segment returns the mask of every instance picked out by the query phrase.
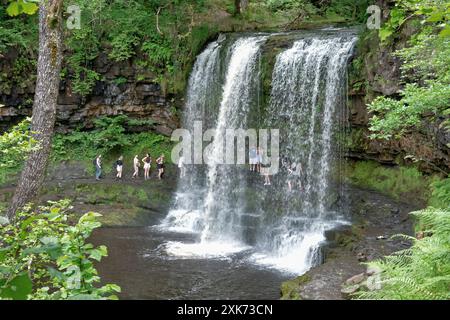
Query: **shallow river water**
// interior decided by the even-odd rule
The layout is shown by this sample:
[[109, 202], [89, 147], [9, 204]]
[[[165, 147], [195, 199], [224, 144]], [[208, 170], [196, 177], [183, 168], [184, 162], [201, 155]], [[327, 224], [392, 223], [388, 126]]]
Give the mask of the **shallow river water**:
[[266, 269], [248, 262], [247, 258], [250, 252], [243, 252], [220, 259], [182, 259], [168, 256], [161, 247], [166, 241], [195, 242], [194, 235], [164, 232], [152, 227], [136, 227], [122, 228], [102, 228], [95, 231], [91, 240], [94, 244], [104, 244], [108, 246], [109, 256], [98, 265], [98, 269], [104, 283], [115, 283], [122, 287], [121, 299], [280, 299], [280, 286], [282, 282], [292, 277], [292, 275], [282, 273], [276, 270]]

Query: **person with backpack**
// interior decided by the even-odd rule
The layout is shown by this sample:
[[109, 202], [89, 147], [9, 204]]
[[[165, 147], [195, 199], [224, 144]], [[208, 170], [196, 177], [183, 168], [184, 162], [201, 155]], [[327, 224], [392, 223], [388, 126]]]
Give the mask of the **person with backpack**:
[[101, 155], [99, 155], [94, 159], [93, 163], [95, 167], [95, 176], [97, 181], [99, 181], [102, 173], [102, 162]]

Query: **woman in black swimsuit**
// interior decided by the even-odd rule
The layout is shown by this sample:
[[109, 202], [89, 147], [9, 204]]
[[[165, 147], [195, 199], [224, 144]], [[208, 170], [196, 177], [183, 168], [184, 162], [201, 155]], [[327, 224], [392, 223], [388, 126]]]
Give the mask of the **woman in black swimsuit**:
[[162, 175], [164, 174], [164, 156], [162, 153], [159, 158], [156, 160], [158, 172], [158, 178], [161, 179], [162, 179]]

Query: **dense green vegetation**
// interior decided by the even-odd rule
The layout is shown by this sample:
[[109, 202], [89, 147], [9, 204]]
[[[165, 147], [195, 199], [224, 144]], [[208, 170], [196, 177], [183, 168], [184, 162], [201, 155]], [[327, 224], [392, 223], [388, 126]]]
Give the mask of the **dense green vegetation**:
[[17, 172], [21, 167], [28, 153], [32, 150], [39, 147], [36, 142], [31, 136], [29, 128], [29, 119], [26, 119], [17, 125], [11, 128], [11, 130], [0, 135], [0, 184], [6, 181], [9, 175]]
[[350, 181], [355, 185], [368, 188], [373, 189], [397, 199], [408, 200], [420, 205], [426, 204], [429, 200], [431, 196], [431, 191], [430, 184], [439, 178], [427, 177], [414, 167], [407, 167], [403, 166], [397, 167], [387, 167], [371, 161], [361, 161], [350, 165], [347, 170]]
[[95, 247], [87, 241], [93, 230], [101, 225], [96, 219], [100, 215], [91, 212], [82, 216], [76, 224], [69, 223], [70, 209], [68, 200], [50, 204], [48, 206], [35, 208], [26, 207], [17, 215], [17, 219], [12, 224], [0, 225], [0, 273], [0, 299], [12, 299], [16, 300], [35, 299], [117, 299], [116, 293], [121, 291], [117, 285], [109, 284], [101, 287], [97, 285], [100, 279], [94, 265], [94, 261], [99, 261], [107, 255], [107, 248], [103, 246]]
[[394, 41], [401, 27], [413, 23], [418, 30], [409, 40], [409, 46], [394, 53], [403, 61], [402, 67], [404, 88], [400, 93], [400, 100], [382, 96], [376, 99], [367, 107], [373, 114], [370, 122], [370, 129], [373, 133], [371, 137], [384, 139], [397, 138], [401, 136], [408, 130], [414, 127], [420, 127], [425, 116], [434, 121], [439, 121], [441, 127], [445, 130], [450, 130], [450, 122], [448, 118], [450, 111], [449, 107], [450, 103], [450, 4], [446, 1], [431, 1], [425, 0], [417, 1], [410, 0], [406, 1], [396, 1], [396, 7], [391, 10], [389, 20], [385, 23], [380, 31], [380, 37], [383, 42]]
[[[419, 31], [409, 39], [409, 46], [394, 53], [403, 61], [402, 68], [404, 88], [400, 93], [399, 99], [380, 97], [374, 100], [368, 107], [373, 114], [370, 122], [371, 138], [378, 139], [399, 138], [412, 128], [420, 128], [426, 115], [428, 121], [438, 122], [441, 128], [448, 131], [450, 127], [449, 115], [450, 111], [450, 48], [449, 44], [450, 26], [449, 22], [450, 12], [450, 4], [446, 1], [408, 1], [396, 1], [396, 7], [390, 12], [390, 18], [380, 31], [380, 37], [383, 43], [394, 41], [398, 30], [412, 19]], [[411, 247], [367, 264], [381, 271], [378, 282], [380, 288], [355, 293], [355, 298], [362, 299], [441, 299], [448, 300], [450, 296], [450, 178], [432, 181], [429, 203], [432, 207], [410, 214], [416, 219], [416, 237], [402, 235], [396, 236], [413, 242]], [[368, 173], [387, 169], [374, 168], [370, 170], [365, 169], [352, 172], [357, 176], [365, 176], [364, 181], [376, 189], [402, 191], [402, 186], [389, 187], [390, 176], [386, 175], [381, 182]], [[418, 179], [417, 174], [409, 169], [398, 169], [411, 179], [403, 181], [408, 188], [414, 188], [415, 183], [425, 179]], [[377, 172], [376, 177], [384, 173]]]
[[[66, 30], [63, 78], [71, 80], [73, 92], [85, 96], [90, 94], [97, 81], [104, 81], [95, 66], [95, 60], [104, 54], [109, 62], [115, 63], [132, 59], [138, 71], [135, 81], [152, 81], [160, 83], [168, 92], [178, 93], [183, 91], [190, 67], [198, 53], [209, 39], [221, 31], [252, 29], [271, 30], [296, 28], [305, 23], [331, 23], [335, 22], [360, 23], [365, 20], [367, 6], [374, 1], [366, 0], [353, 1], [347, 0], [315, 1], [311, 0], [251, 0], [248, 8], [240, 15], [236, 16], [234, 10], [234, 0], [154, 0], [150, 1], [138, 0], [74, 0], [65, 2], [65, 6], [76, 4], [81, 8], [81, 29]], [[37, 17], [24, 15], [15, 17], [8, 16], [6, 6], [0, 6], [0, 54], [4, 55], [12, 48], [17, 48], [18, 56], [14, 59], [13, 74], [0, 74], [1, 91], [6, 92], [17, 86], [24, 88], [32, 84], [35, 79], [34, 73], [37, 56]]]
[[[98, 154], [102, 154], [106, 162], [105, 171], [109, 172], [117, 156], [124, 155], [126, 163], [131, 163], [136, 154], [141, 158], [148, 152], [154, 159], [164, 153], [167, 162], [171, 162], [171, 152], [173, 144], [168, 137], [156, 133], [150, 130], [143, 132], [133, 133], [133, 128], [137, 127], [150, 128], [154, 123], [150, 120], [139, 120], [130, 118], [124, 115], [113, 117], [100, 117], [94, 121], [94, 127], [90, 130], [75, 130], [67, 134], [56, 134], [53, 142], [52, 159], [54, 163], [73, 160], [84, 162], [88, 170], [93, 170], [92, 161]], [[0, 185], [19, 172], [28, 153], [38, 147], [31, 135], [29, 128], [29, 119], [15, 126], [0, 136]]]
[[125, 157], [125, 161], [131, 162], [135, 155], [139, 155], [141, 159], [146, 153], [150, 153], [152, 157], [157, 158], [160, 154], [164, 154], [169, 163], [171, 151], [173, 145], [169, 138], [151, 131], [136, 133], [132, 133], [132, 128], [137, 126], [150, 127], [153, 123], [149, 120], [140, 120], [132, 119], [124, 115], [120, 115], [115, 117], [100, 117], [94, 121], [94, 127], [91, 131], [83, 130], [76, 130], [68, 134], [56, 134], [54, 138], [52, 158], [55, 162], [70, 160], [79, 160], [88, 162], [90, 164], [95, 157], [100, 154], [108, 161], [116, 161], [115, 157], [122, 155]]

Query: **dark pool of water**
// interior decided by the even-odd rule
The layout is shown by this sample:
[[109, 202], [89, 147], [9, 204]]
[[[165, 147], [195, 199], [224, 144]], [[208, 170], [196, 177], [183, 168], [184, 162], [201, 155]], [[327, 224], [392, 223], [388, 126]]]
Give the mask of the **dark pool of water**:
[[280, 284], [290, 276], [273, 270], [264, 269], [246, 262], [237, 255], [225, 260], [211, 259], [176, 259], [166, 255], [158, 248], [167, 241], [193, 242], [195, 236], [172, 233], [162, 232], [149, 227], [131, 228], [102, 228], [95, 231], [91, 239], [94, 244], [104, 244], [108, 246], [109, 254], [98, 266], [99, 273], [104, 283], [115, 283], [122, 287], [121, 299], [280, 299]]

